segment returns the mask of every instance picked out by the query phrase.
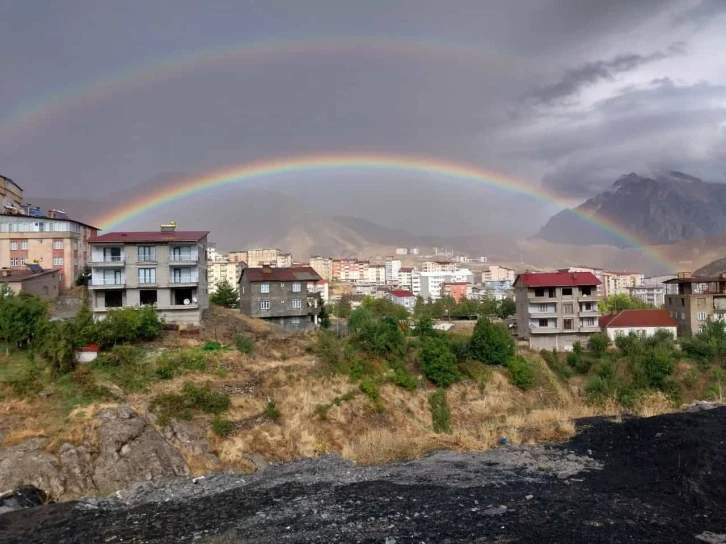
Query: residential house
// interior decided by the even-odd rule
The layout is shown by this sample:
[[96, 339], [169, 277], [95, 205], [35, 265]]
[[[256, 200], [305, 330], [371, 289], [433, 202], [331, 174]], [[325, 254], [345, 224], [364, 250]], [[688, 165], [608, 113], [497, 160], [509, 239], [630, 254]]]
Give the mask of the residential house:
[[46, 298], [55, 299], [58, 295], [60, 287], [60, 271], [53, 269], [45, 270], [38, 266], [33, 264], [17, 268], [4, 268], [0, 269], [0, 285], [6, 285], [16, 294], [25, 293], [36, 295]]
[[152, 305], [167, 322], [173, 323], [198, 324], [208, 306], [208, 270], [206, 257], [207, 231], [177, 231], [174, 223], [161, 226], [161, 231], [131, 232], [111, 232], [91, 239], [91, 279], [89, 286], [93, 313], [102, 320], [112, 308]]
[[329, 257], [319, 256], [311, 256], [309, 262], [309, 266], [315, 270], [322, 279], [329, 282], [333, 279], [333, 259]]
[[483, 274], [483, 282], [491, 282], [508, 281], [513, 283], [517, 273], [512, 269], [496, 265], [490, 265], [488, 269]]
[[445, 282], [441, 284], [441, 297], [451, 297], [455, 300], [457, 304], [466, 299], [468, 300], [472, 298], [472, 284], [467, 282]]
[[588, 272], [592, 273], [595, 277], [603, 283], [597, 286], [597, 295], [601, 297], [605, 295], [604, 279], [603, 274], [603, 269], [580, 265], [575, 266], [571, 266], [567, 268], [558, 270], [561, 272]]
[[521, 273], [514, 282], [518, 329], [519, 336], [527, 340], [532, 349], [551, 349], [570, 350], [574, 341], [586, 342], [590, 335], [599, 331], [598, 319], [600, 315], [598, 304], [597, 287], [601, 282], [590, 272], [557, 272], [553, 273]]
[[241, 269], [245, 264], [245, 262], [224, 260], [217, 260], [215, 261], [208, 261], [208, 289], [210, 294], [216, 292], [218, 284], [225, 281], [231, 285], [236, 290], [238, 287], [238, 280]]
[[611, 296], [617, 294], [627, 294], [630, 288], [639, 286], [643, 284], [644, 276], [642, 273], [625, 271], [621, 272], [606, 271], [602, 273], [603, 280], [604, 296]]
[[393, 289], [388, 292], [387, 298], [394, 303], [404, 307], [411, 313], [413, 312], [417, 298], [411, 291], [398, 289]]
[[71, 219], [60, 213], [53, 210], [45, 214], [38, 209], [30, 209], [32, 215], [17, 213], [6, 215], [0, 215], [0, 267], [16, 267], [28, 264], [36, 264], [45, 269], [53, 269], [58, 270], [61, 288], [70, 288], [74, 286], [79, 274], [85, 270], [90, 254], [89, 240], [99, 232], [97, 228]]
[[674, 338], [677, 336], [677, 323], [670, 314], [668, 310], [624, 310], [620, 312], [602, 316], [599, 319], [599, 325], [612, 341], [615, 341], [617, 337], [627, 335], [633, 333], [643, 337], [650, 337], [660, 330], [664, 330], [672, 334]]
[[716, 276], [694, 276], [690, 273], [684, 272], [678, 274], [677, 278], [668, 280], [664, 282], [668, 290], [665, 296], [665, 303], [664, 308], [668, 310], [677, 323], [679, 335], [698, 333], [708, 320], [726, 320], [726, 274], [720, 274]]
[[322, 279], [310, 266], [282, 268], [264, 266], [260, 268], [243, 268], [239, 278], [240, 309], [243, 314], [275, 323], [287, 329], [306, 330], [316, 326], [321, 306], [315, 285]]

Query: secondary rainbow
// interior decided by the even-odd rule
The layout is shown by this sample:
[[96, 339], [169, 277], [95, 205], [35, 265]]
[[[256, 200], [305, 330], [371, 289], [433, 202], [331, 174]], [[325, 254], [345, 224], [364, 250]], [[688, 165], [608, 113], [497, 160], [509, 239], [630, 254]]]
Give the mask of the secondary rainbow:
[[[103, 230], [109, 230], [168, 203], [220, 187], [243, 182], [293, 174], [316, 173], [339, 170], [370, 171], [383, 170], [425, 174], [443, 178], [474, 181], [563, 207], [567, 207], [560, 199], [537, 188], [529, 187], [522, 182], [495, 172], [468, 165], [458, 164], [443, 160], [412, 156], [369, 154], [329, 154], [323, 155], [285, 157], [248, 163], [213, 172], [151, 193], [122, 206], [113, 212], [97, 219], [92, 223], [100, 225]], [[584, 213], [572, 210], [577, 215], [617, 237], [628, 245], [639, 248], [651, 258], [669, 270], [674, 270], [674, 264], [663, 257], [632, 234], [612, 223], [593, 218]]]
[[111, 99], [121, 93], [144, 87], [217, 64], [236, 62], [263, 62], [304, 55], [341, 54], [359, 52], [381, 55], [390, 55], [408, 56], [426, 61], [436, 58], [486, 64], [494, 63], [509, 70], [522, 72], [542, 69], [527, 59], [496, 50], [486, 50], [470, 45], [452, 43], [431, 39], [394, 38], [372, 35], [368, 36], [338, 36], [328, 37], [312, 36], [288, 39], [248, 41], [216, 48], [207, 48], [191, 51], [177, 57], [163, 59], [143, 66], [136, 67], [64, 90], [56, 91], [39, 102], [21, 107], [11, 116], [0, 123], [0, 141], [19, 135], [60, 117], [73, 114], [75, 110], [102, 101]]

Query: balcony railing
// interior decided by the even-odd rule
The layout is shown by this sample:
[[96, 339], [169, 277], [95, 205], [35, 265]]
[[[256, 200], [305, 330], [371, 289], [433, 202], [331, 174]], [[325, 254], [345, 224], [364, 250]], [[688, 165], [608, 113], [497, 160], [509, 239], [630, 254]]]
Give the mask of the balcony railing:
[[91, 278], [91, 286], [121, 286], [125, 285], [124, 279], [106, 278]]
[[125, 261], [125, 256], [122, 255], [118, 256], [97, 256], [99, 255], [93, 256], [92, 254], [90, 261], [91, 264], [123, 264]]
[[170, 279], [170, 283], [173, 284], [179, 284], [198, 283], [198, 279], [197, 277], [187, 276], [184, 276], [180, 277], [171, 277]]
[[169, 259], [172, 262], [198, 262], [198, 255], [192, 254], [170, 254]]

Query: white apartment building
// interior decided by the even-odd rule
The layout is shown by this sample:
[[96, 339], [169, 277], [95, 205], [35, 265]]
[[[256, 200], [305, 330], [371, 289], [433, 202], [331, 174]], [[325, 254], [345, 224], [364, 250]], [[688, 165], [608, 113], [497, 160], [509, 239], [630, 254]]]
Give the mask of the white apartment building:
[[206, 256], [207, 231], [176, 231], [174, 223], [162, 226], [161, 231], [145, 232], [112, 232], [90, 239], [91, 255], [90, 263], [92, 275], [89, 287], [93, 314], [100, 319], [104, 319], [109, 309], [145, 305], [153, 305], [166, 321], [172, 323], [200, 323], [203, 312], [208, 308], [208, 272]]
[[387, 277], [386, 272], [386, 265], [374, 265], [370, 264], [366, 269], [362, 271], [362, 282], [376, 285], [381, 286], [385, 286]]
[[490, 265], [488, 270], [483, 272], [482, 277], [482, 282], [492, 282], [509, 281], [513, 283], [516, 278], [516, 272], [512, 269], [496, 265]]
[[319, 256], [311, 256], [310, 259], [309, 266], [324, 280], [330, 282], [333, 278], [333, 259], [329, 257]]
[[419, 296], [421, 292], [421, 277], [416, 268], [408, 267], [400, 267], [398, 275], [398, 285], [400, 289], [411, 291], [414, 295]]
[[219, 283], [225, 281], [231, 285], [236, 290], [238, 290], [238, 284], [241, 267], [241, 263], [227, 260], [208, 261], [209, 287], [210, 294], [215, 292]]
[[250, 249], [242, 251], [233, 251], [228, 254], [228, 259], [232, 261], [240, 261], [245, 262], [248, 268], [259, 268], [266, 266], [281, 268], [290, 268], [293, 264], [292, 254], [287, 253], [282, 253], [280, 249], [274, 248], [259, 248], [255, 249]]
[[458, 263], [450, 261], [428, 261], [422, 264], [421, 271], [425, 273], [452, 273], [458, 271]]
[[467, 269], [462, 269], [452, 272], [421, 272], [417, 274], [420, 278], [420, 291], [418, 294], [411, 290], [416, 294], [421, 296], [426, 300], [436, 300], [441, 297], [442, 289], [442, 284], [447, 283], [473, 283], [473, 273]]
[[398, 282], [399, 273], [402, 264], [401, 260], [388, 257], [385, 262], [385, 270], [387, 283], [390, 285], [396, 285]]
[[629, 288], [636, 287], [642, 285], [644, 280], [644, 275], [640, 273], [623, 271], [623, 272], [606, 271], [602, 273], [602, 279], [604, 286], [604, 296], [611, 296], [615, 294], [629, 294]]

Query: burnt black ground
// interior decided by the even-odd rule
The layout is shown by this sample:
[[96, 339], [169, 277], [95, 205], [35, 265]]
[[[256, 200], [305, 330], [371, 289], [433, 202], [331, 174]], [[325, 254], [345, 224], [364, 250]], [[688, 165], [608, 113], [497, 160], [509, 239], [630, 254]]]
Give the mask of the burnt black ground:
[[[352, 478], [337, 484], [329, 479], [296, 481], [289, 478], [267, 481], [264, 474], [253, 484], [212, 494], [112, 508], [81, 509], [71, 502], [13, 512], [0, 516], [0, 539], [4, 542], [42, 543], [139, 542], [206, 542], [212, 544], [239, 542], [377, 542], [381, 543], [512, 542], [694, 543], [701, 532], [726, 533], [726, 407], [695, 413], [681, 413], [614, 423], [596, 419], [568, 443], [556, 447], [586, 456], [589, 449], [604, 468], [561, 479], [553, 474], [482, 465], [481, 472], [501, 471], [505, 476], [488, 483], [438, 480], [427, 483], [416, 474], [417, 463], [408, 463], [392, 477], [356, 481]], [[448, 462], [441, 465], [449, 471], [458, 459], [449, 454]], [[462, 453], [462, 466], [474, 458]], [[405, 481], [406, 470], [411, 470], [411, 484]]]

